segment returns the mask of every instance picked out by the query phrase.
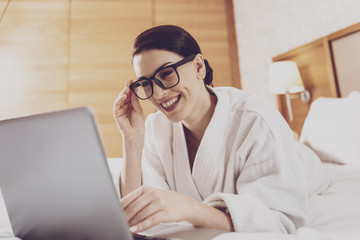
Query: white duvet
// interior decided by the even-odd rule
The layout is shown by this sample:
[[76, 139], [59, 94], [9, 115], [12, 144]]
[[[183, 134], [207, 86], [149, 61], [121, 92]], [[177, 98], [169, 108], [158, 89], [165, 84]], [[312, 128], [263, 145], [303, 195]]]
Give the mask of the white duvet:
[[[328, 182], [328, 186], [318, 195], [311, 197], [310, 202], [310, 217], [307, 226], [298, 229], [296, 234], [290, 235], [285, 235], [277, 233], [229, 233], [218, 236], [215, 240], [238, 239], [247, 239], [252, 240], [267, 239], [265, 240], [274, 239], [278, 240], [285, 239], [296, 239], [305, 240], [309, 239], [324, 240], [322, 239], [356, 240], [360, 239], [360, 168], [352, 168], [340, 165], [330, 164], [324, 164], [326, 171]], [[12, 236], [11, 227], [1, 195], [0, 196], [0, 239], [18, 239]], [[119, 161], [115, 159], [110, 159], [109, 164], [114, 176], [115, 183], [119, 169]]]

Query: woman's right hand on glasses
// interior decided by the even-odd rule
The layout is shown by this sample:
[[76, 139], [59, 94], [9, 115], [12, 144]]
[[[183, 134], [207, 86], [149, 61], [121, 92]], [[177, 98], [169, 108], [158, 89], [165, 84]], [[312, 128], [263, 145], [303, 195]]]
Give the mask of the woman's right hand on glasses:
[[129, 87], [133, 80], [126, 80], [124, 88], [117, 98], [114, 103], [113, 110], [114, 117], [117, 124], [123, 136], [124, 140], [134, 140], [134, 142], [143, 141], [145, 126], [143, 112], [142, 108], [140, 104], [139, 100]]

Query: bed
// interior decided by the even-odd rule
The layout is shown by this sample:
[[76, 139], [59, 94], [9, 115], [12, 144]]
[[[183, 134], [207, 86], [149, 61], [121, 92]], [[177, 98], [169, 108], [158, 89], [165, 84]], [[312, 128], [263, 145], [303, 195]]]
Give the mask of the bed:
[[[304, 124], [302, 132], [299, 140], [314, 150], [322, 161], [326, 172], [326, 184], [319, 194], [312, 196], [309, 203], [310, 211], [309, 220], [307, 226], [298, 229], [296, 234], [289, 235], [285, 235], [277, 233], [228, 233], [217, 236], [215, 240], [230, 239], [355, 239], [360, 239], [360, 124], [360, 91], [352, 91], [348, 97], [342, 98], [330, 98], [322, 97], [313, 102]], [[9, 221], [4, 203], [0, 193], [0, 239], [18, 239], [12, 236], [11, 226]], [[121, 159], [111, 158], [108, 162], [115, 184], [120, 168]]]

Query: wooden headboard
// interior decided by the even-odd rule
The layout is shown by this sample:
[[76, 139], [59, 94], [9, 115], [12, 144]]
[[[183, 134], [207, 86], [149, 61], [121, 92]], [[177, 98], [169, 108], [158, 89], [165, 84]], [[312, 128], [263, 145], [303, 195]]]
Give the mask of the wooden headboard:
[[273, 61], [291, 60], [297, 63], [305, 88], [311, 92], [311, 101], [307, 103], [302, 102], [300, 98], [292, 98], [291, 101], [294, 119], [294, 122], [289, 121], [285, 96], [281, 94], [277, 96], [278, 109], [282, 114], [289, 124], [292, 130], [300, 134], [302, 129], [303, 124], [308, 112], [312, 101], [320, 97], [346, 97], [350, 89], [355, 90], [360, 90], [360, 23], [356, 24], [334, 33], [289, 51], [273, 58]]

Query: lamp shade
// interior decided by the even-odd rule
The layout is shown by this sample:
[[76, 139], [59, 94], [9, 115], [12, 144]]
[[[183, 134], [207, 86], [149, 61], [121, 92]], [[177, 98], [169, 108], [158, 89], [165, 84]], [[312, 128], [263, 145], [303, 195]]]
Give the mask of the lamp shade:
[[304, 91], [304, 86], [297, 65], [294, 61], [280, 61], [271, 63], [269, 71], [269, 89], [271, 93], [275, 94], [296, 93]]

